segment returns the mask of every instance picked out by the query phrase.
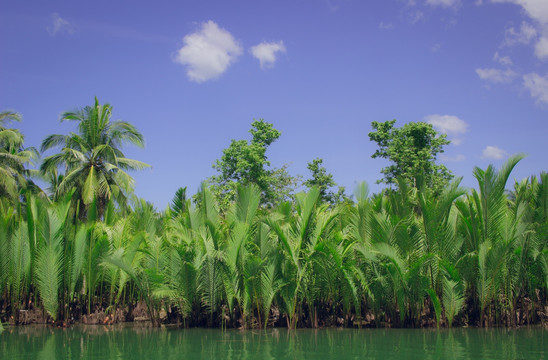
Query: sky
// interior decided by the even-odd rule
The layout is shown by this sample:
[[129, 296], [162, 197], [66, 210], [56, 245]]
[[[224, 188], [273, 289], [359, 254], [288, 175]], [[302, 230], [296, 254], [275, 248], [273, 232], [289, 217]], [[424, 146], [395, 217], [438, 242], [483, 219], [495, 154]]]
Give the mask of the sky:
[[265, 119], [283, 134], [266, 153], [274, 168], [287, 164], [290, 173], [308, 179], [307, 163], [320, 157], [338, 185], [345, 186], [350, 195], [358, 182], [366, 181], [373, 193], [381, 190], [375, 183], [387, 161], [371, 158], [377, 146], [367, 138], [373, 121], [397, 120], [396, 126], [419, 121], [428, 122], [453, 141], [438, 158], [468, 187], [474, 187], [473, 167], [501, 166], [512, 154], [527, 154], [511, 175], [511, 182], [548, 170], [548, 0], [247, 0], [124, 1], [0, 0], [0, 110], [12, 109], [22, 114], [23, 122], [9, 124], [23, 131], [26, 146], [38, 147], [48, 134], [67, 134], [75, 129], [73, 124], [59, 121], [60, 113], [94, 104], [94, 97], [113, 106], [113, 119], [129, 120], [145, 137], [145, 149], [129, 145], [123, 148], [125, 156], [151, 164], [150, 169], [130, 173], [136, 181], [135, 193], [164, 210], [179, 187], [187, 186], [190, 194], [196, 192], [202, 181], [216, 173], [212, 166], [233, 139], [250, 139], [249, 128], [254, 119]]

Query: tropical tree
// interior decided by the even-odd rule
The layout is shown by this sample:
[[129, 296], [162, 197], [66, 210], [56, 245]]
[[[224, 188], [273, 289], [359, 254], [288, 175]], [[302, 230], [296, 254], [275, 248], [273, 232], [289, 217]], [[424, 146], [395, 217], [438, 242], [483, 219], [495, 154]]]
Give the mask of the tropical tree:
[[314, 309], [311, 300], [311, 293], [315, 286], [314, 270], [316, 263], [322, 256], [323, 241], [328, 237], [334, 227], [337, 214], [333, 211], [327, 211], [327, 204], [319, 205], [320, 190], [315, 186], [308, 194], [300, 193], [296, 197], [295, 212], [294, 217], [289, 217], [290, 221], [285, 222], [280, 215], [275, 213], [268, 217], [265, 221], [275, 235], [285, 259], [283, 266], [282, 274], [285, 284], [280, 290], [287, 321], [288, 328], [295, 328], [297, 324], [297, 318], [298, 308], [304, 300], [308, 300], [308, 305], [312, 307], [310, 313], [314, 315]]
[[29, 232], [35, 236], [36, 248], [34, 267], [34, 276], [35, 284], [41, 299], [44, 310], [51, 316], [54, 321], [58, 319], [60, 311], [65, 312], [61, 295], [64, 291], [65, 263], [68, 260], [65, 254], [65, 249], [67, 244], [66, 231], [70, 221], [67, 221], [72, 193], [68, 193], [65, 198], [51, 206], [44, 202], [38, 199], [36, 203], [32, 206], [31, 225], [33, 229]]
[[385, 177], [377, 182], [392, 185], [397, 185], [396, 178], [401, 177], [414, 187], [416, 187], [418, 177], [422, 176], [426, 185], [438, 191], [442, 189], [452, 177], [450, 171], [443, 165], [439, 165], [435, 162], [438, 154], [444, 152], [443, 147], [450, 143], [445, 134], [440, 135], [433, 129], [432, 125], [422, 122], [411, 122], [398, 129], [394, 127], [396, 120], [382, 122], [372, 122], [372, 127], [375, 131], [368, 133], [370, 140], [376, 142], [379, 147], [372, 156], [372, 158], [384, 158], [390, 161], [390, 165], [380, 171]]
[[[491, 306], [500, 296], [510, 301], [507, 305], [511, 306], [512, 300], [520, 290], [518, 278], [520, 271], [516, 255], [523, 253], [519, 250], [527, 239], [528, 226], [523, 220], [523, 209], [511, 210], [505, 187], [511, 172], [518, 162], [522, 159], [524, 155], [517, 155], [510, 158], [499, 172], [491, 165], [485, 170], [476, 167], [473, 172], [478, 182], [479, 192], [473, 189], [466, 201], [457, 201], [457, 205], [461, 214], [462, 225], [461, 230], [464, 234], [463, 253], [463, 259], [459, 262], [460, 272], [469, 285], [469, 295], [474, 300], [472, 309], [478, 312], [482, 326], [487, 324], [491, 319], [490, 312]], [[495, 310], [500, 310], [500, 306], [495, 306]]]
[[121, 148], [127, 141], [143, 148], [144, 142], [142, 134], [130, 123], [119, 120], [111, 121], [112, 108], [110, 104], [100, 104], [96, 97], [94, 105], [70, 112], [66, 112], [61, 115], [61, 121], [76, 121], [78, 126], [78, 133], [71, 133], [67, 135], [50, 135], [43, 140], [41, 148], [42, 152], [61, 145], [61, 152], [45, 158], [39, 170], [45, 175], [56, 174], [57, 168], [63, 168], [64, 174], [53, 194], [54, 198], [58, 198], [72, 189], [76, 189], [75, 200], [79, 202], [79, 218], [85, 218], [90, 205], [96, 200], [98, 217], [101, 218], [107, 203], [111, 198], [120, 206], [125, 206], [128, 195], [132, 192], [134, 180], [126, 171], [143, 169], [150, 166], [142, 162], [125, 157]]
[[331, 173], [328, 173], [326, 169], [323, 165], [323, 159], [317, 158], [307, 164], [307, 168], [311, 173], [311, 178], [306, 180], [303, 184], [310, 189], [316, 186], [320, 189], [320, 197], [322, 201], [334, 204], [345, 200], [349, 200], [344, 193], [345, 192], [345, 188], [341, 186], [337, 187], [339, 192], [335, 193], [329, 189], [337, 185], [336, 184]]
[[440, 194], [436, 194], [433, 190], [428, 187], [421, 185], [417, 193], [418, 207], [418, 215], [416, 219], [418, 226], [417, 234], [427, 253], [432, 255], [432, 261], [429, 261], [426, 275], [429, 279], [429, 286], [426, 290], [433, 304], [437, 322], [439, 327], [441, 312], [441, 303], [443, 303], [448, 325], [451, 326], [454, 318], [460, 311], [464, 303], [463, 283], [454, 266], [459, 259], [462, 240], [457, 232], [458, 216], [458, 211], [455, 205], [455, 200], [465, 194], [465, 190], [459, 187], [460, 179], [457, 179], [443, 188]]
[[38, 157], [37, 151], [33, 148], [24, 148], [24, 137], [19, 130], [5, 127], [11, 121], [21, 121], [21, 115], [12, 111], [4, 111], [0, 113], [0, 198], [7, 198], [11, 201], [17, 200], [19, 195], [19, 190], [26, 187], [28, 178], [31, 172], [25, 166]]
[[278, 169], [270, 168], [270, 163], [266, 155], [267, 148], [281, 136], [280, 132], [274, 128], [272, 124], [261, 119], [253, 121], [251, 130], [252, 138], [250, 142], [246, 140], [233, 140], [228, 148], [223, 150], [223, 156], [214, 163], [213, 167], [220, 173], [208, 179], [214, 194], [219, 203], [221, 212], [226, 210], [230, 202], [235, 199], [237, 183], [246, 186], [252, 183], [261, 190], [261, 205], [273, 206], [287, 199], [297, 185], [297, 179], [289, 175], [285, 166]]

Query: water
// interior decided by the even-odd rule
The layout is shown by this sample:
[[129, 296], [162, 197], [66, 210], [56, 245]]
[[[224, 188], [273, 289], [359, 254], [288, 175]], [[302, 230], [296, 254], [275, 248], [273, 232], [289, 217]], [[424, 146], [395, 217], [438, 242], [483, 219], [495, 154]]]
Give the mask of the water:
[[507, 329], [426, 329], [332, 329], [288, 331], [284, 329], [272, 329], [264, 331], [252, 330], [243, 331], [235, 330], [222, 331], [217, 329], [158, 329], [129, 326], [123, 327], [81, 326], [70, 329], [54, 329], [50, 327], [27, 326], [7, 329], [0, 336], [0, 359], [152, 359], [156, 360], [175, 359], [361, 359], [546, 359], [548, 351], [548, 331], [541, 328]]

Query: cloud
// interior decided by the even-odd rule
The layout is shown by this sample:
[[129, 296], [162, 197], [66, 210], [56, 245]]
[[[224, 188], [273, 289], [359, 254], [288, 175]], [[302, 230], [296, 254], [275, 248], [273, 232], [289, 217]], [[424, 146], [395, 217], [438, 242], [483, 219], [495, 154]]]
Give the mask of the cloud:
[[339, 10], [340, 6], [340, 5], [333, 4], [333, 2], [329, 0], [325, 0], [325, 2], [330, 12], [334, 13], [335, 12]]
[[413, 12], [408, 14], [407, 17], [409, 22], [413, 25], [424, 20], [424, 13], [421, 11], [415, 11]]
[[450, 7], [455, 7], [460, 5], [460, 0], [426, 0], [426, 3], [429, 5], [433, 6]]
[[510, 69], [503, 70], [499, 69], [489, 68], [485, 68], [483, 69], [479, 68], [475, 70], [477, 74], [481, 79], [494, 83], [507, 83], [513, 81], [511, 80], [517, 76], [515, 72]]
[[448, 135], [454, 137], [450, 139], [451, 143], [458, 146], [462, 143], [462, 139], [458, 137], [468, 131], [468, 124], [456, 116], [450, 115], [445, 115], [433, 114], [425, 117], [425, 121], [430, 124], [436, 129], [440, 132]]
[[269, 68], [273, 67], [276, 60], [276, 53], [281, 52], [286, 52], [286, 49], [282, 41], [269, 43], [263, 42], [257, 45], [253, 46], [250, 50], [253, 56], [259, 60], [261, 69]]
[[548, 24], [548, 2], [545, 0], [490, 0], [494, 3], [512, 3], [521, 6], [528, 16], [537, 21], [543, 24]]
[[545, 37], [541, 37], [535, 46], [535, 54], [539, 59], [544, 60], [548, 59], [548, 36], [543, 36]]
[[485, 159], [492, 159], [496, 160], [501, 159], [505, 157], [506, 153], [504, 150], [499, 148], [495, 146], [488, 146], [483, 150], [482, 154], [482, 158]]
[[75, 32], [75, 28], [70, 22], [65, 19], [61, 18], [59, 14], [54, 12], [51, 16], [52, 24], [46, 28], [46, 29], [51, 36], [54, 36], [59, 33], [64, 33], [71, 34]]
[[214, 22], [210, 21], [203, 23], [198, 31], [187, 35], [183, 39], [184, 45], [178, 51], [174, 61], [187, 67], [187, 75], [191, 81], [201, 83], [218, 77], [227, 70], [230, 65], [243, 53], [242, 48], [240, 45], [229, 32], [221, 28]]
[[548, 104], [548, 74], [543, 77], [535, 73], [530, 73], [523, 76], [524, 85], [530, 92], [532, 97], [536, 99], [539, 103], [540, 102]]
[[500, 56], [498, 52], [495, 52], [493, 59], [503, 65], [510, 66], [508, 65], [512, 65], [512, 60], [507, 56]]
[[506, 45], [512, 45], [516, 43], [521, 43], [528, 44], [539, 35], [541, 35], [535, 45], [535, 54], [540, 60], [548, 60], [548, 1], [544, 0], [490, 0], [494, 3], [512, 3], [521, 7], [530, 19], [533, 20], [533, 24], [522, 23], [519, 32], [512, 28], [507, 31], [506, 42], [505, 40]]
[[468, 124], [456, 116], [450, 115], [445, 115], [433, 114], [425, 117], [426, 122], [430, 124], [435, 128], [441, 132], [450, 135], [460, 135], [466, 133], [468, 130]]
[[445, 162], [460, 162], [466, 160], [466, 157], [462, 154], [457, 154], [456, 156], [452, 157], [441, 154], [440, 157], [441, 160]]
[[531, 25], [523, 21], [520, 28], [518, 32], [514, 27], [512, 27], [506, 30], [505, 36], [505, 40], [504, 44], [508, 46], [512, 46], [516, 44], [529, 44], [533, 38], [537, 37], [537, 30]]
[[379, 29], [384, 30], [390, 30], [394, 28], [393, 23], [390, 22], [386, 23], [385, 23], [381, 21], [379, 24]]

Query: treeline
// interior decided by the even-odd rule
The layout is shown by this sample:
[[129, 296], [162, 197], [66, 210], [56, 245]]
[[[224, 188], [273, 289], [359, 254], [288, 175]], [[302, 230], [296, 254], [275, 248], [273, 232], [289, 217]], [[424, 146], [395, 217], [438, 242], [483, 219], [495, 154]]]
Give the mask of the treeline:
[[44, 192], [31, 182], [32, 174], [25, 166], [35, 152], [24, 148], [21, 133], [3, 126], [0, 130], [1, 171], [11, 177], [2, 176], [0, 184], [0, 321], [17, 324], [28, 323], [30, 312], [45, 314], [40, 320], [64, 325], [92, 318], [107, 322], [136, 319], [135, 311], [144, 303], [145, 318], [154, 324], [175, 323], [185, 326], [261, 328], [265, 327], [380, 326], [406, 327], [467, 325], [476, 326], [513, 326], [546, 321], [548, 270], [548, 175], [545, 171], [515, 184], [512, 192], [506, 190], [510, 173], [523, 156], [512, 156], [501, 169], [474, 169], [478, 190], [462, 189], [458, 180], [434, 187], [419, 174], [410, 181], [401, 176], [393, 179], [394, 189], [370, 196], [365, 183], [357, 187], [353, 198], [330, 202], [325, 189], [311, 183], [310, 190], [275, 203], [265, 200], [265, 190], [251, 181], [231, 184], [220, 198], [221, 181], [214, 188], [204, 185], [191, 202], [181, 189], [167, 210], [160, 212], [144, 200], [131, 198], [131, 179], [123, 170], [147, 165], [124, 157], [120, 149], [124, 139], [140, 144], [143, 137], [128, 123], [109, 122], [111, 108], [96, 101], [95, 106], [64, 115], [79, 122], [79, 134], [48, 136], [41, 147], [46, 150], [62, 144], [62, 152], [45, 158], [40, 168], [42, 178], [50, 177], [51, 190]]
[[20, 311], [34, 307], [42, 309], [55, 321], [70, 322], [98, 310], [114, 315], [117, 309], [134, 307], [140, 301], [146, 303], [148, 318], [158, 326], [162, 321], [177, 322], [189, 326], [263, 327], [267, 326], [312, 327], [327, 325], [407, 326], [442, 325], [514, 325], [536, 323], [545, 318], [547, 287], [548, 174], [519, 182], [511, 194], [504, 192], [507, 178], [520, 157], [512, 157], [501, 171], [475, 169], [479, 190], [465, 191], [455, 181], [435, 196], [429, 188], [410, 188], [401, 183], [399, 190], [368, 197], [364, 184], [354, 202], [333, 207], [321, 202], [318, 188], [297, 195], [295, 201], [267, 210], [260, 207], [260, 193], [255, 186], [238, 187], [236, 199], [222, 216], [211, 192], [206, 187], [199, 193], [200, 207], [192, 206], [189, 200], [177, 209], [159, 213], [144, 201], [137, 201], [125, 215], [110, 202], [106, 206], [103, 219], [96, 219], [96, 202], [89, 208], [87, 222], [79, 221], [71, 205], [72, 193], [54, 203], [28, 192], [17, 207], [1, 205], [0, 258], [3, 320], [18, 323]]

